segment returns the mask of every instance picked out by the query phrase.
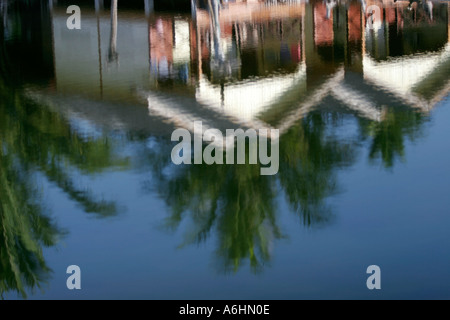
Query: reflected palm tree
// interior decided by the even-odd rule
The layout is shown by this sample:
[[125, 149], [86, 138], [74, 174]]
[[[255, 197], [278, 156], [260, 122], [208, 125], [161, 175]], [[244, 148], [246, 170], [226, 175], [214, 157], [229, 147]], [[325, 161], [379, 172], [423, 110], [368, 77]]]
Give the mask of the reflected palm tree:
[[339, 191], [335, 175], [335, 170], [350, 165], [355, 161], [355, 143], [343, 141], [335, 137], [325, 135], [325, 130], [333, 124], [326, 122], [326, 115], [318, 112], [310, 115], [291, 128], [283, 137], [280, 146], [280, 167], [279, 176], [280, 182], [286, 193], [287, 198], [294, 211], [299, 214], [304, 225], [309, 226], [321, 225], [329, 223], [332, 217], [332, 210], [326, 206], [325, 199]]
[[211, 235], [216, 234], [218, 241], [216, 252], [217, 269], [225, 272], [235, 272], [248, 262], [254, 273], [260, 272], [271, 261], [271, 251], [274, 241], [283, 237], [277, 221], [277, 206], [276, 199], [280, 191], [284, 191], [288, 202], [296, 213], [300, 215], [303, 224], [310, 228], [331, 223], [331, 209], [326, 206], [326, 198], [338, 191], [335, 175], [336, 170], [353, 162], [355, 153], [354, 144], [340, 141], [325, 134], [328, 124], [323, 120], [327, 117], [319, 113], [307, 117], [289, 130], [280, 140], [280, 172], [274, 176], [260, 176], [260, 165], [183, 165], [178, 167], [172, 166], [170, 158], [171, 146], [162, 140], [148, 157], [155, 178], [151, 183], [172, 210], [164, 225], [167, 230], [176, 230], [184, 220], [191, 223], [185, 235], [185, 239], [180, 247], [193, 244], [197, 245], [207, 240]]
[[5, 98], [1, 106], [1, 125], [4, 129], [1, 133], [4, 146], [8, 146], [16, 157], [28, 169], [36, 169], [45, 174], [49, 181], [54, 183], [65, 192], [71, 199], [76, 201], [87, 213], [95, 213], [100, 217], [107, 217], [117, 213], [116, 205], [112, 202], [106, 201], [96, 201], [89, 190], [81, 190], [77, 188], [71, 177], [72, 167], [83, 173], [92, 174], [99, 173], [108, 168], [115, 167], [123, 167], [127, 165], [127, 159], [117, 158], [113, 153], [110, 139], [101, 137], [96, 139], [92, 138], [84, 138], [76, 133], [65, 119], [59, 114], [50, 111], [44, 107], [24, 98], [12, 89], [4, 89], [2, 93]]
[[422, 129], [427, 119], [423, 114], [410, 109], [400, 110], [390, 110], [386, 110], [386, 114], [384, 120], [380, 122], [372, 122], [362, 119], [359, 120], [362, 140], [371, 139], [371, 143], [369, 156], [372, 161], [379, 157], [385, 168], [392, 168], [396, 159], [404, 160], [405, 139], [409, 139], [410, 141], [414, 141], [423, 134]]
[[154, 172], [159, 177], [155, 182], [161, 195], [171, 208], [171, 212], [164, 225], [169, 230], [176, 229], [184, 219], [190, 219], [194, 225], [185, 235], [185, 240], [180, 247], [192, 244], [199, 244], [206, 240], [212, 233], [217, 232], [219, 244], [216, 252], [219, 269], [225, 272], [235, 271], [248, 260], [251, 268], [255, 272], [259, 272], [264, 264], [270, 260], [270, 247], [274, 239], [278, 239], [282, 236], [276, 221], [275, 206], [276, 189], [272, 178], [267, 176], [260, 176], [260, 165], [214, 165], [210, 166], [204, 165], [186, 166], [180, 167], [180, 172], [167, 176]]
[[10, 87], [0, 77], [0, 295], [3, 299], [5, 293], [14, 291], [26, 299], [28, 292], [42, 287], [50, 276], [51, 270], [47, 265], [43, 255], [43, 247], [51, 247], [56, 245], [65, 232], [58, 227], [48, 215], [39, 197], [37, 182], [34, 178], [36, 172], [42, 173], [49, 181], [54, 183], [88, 213], [95, 213], [97, 217], [108, 217], [117, 213], [116, 203], [110, 201], [96, 200], [91, 191], [78, 189], [72, 180], [73, 168], [82, 173], [97, 173], [113, 166], [126, 166], [126, 159], [118, 159], [113, 155], [110, 140], [102, 137], [97, 139], [80, 137], [61, 115], [50, 111], [45, 107], [27, 99], [21, 91]]
[[[115, 156], [111, 139], [102, 137], [86, 137], [76, 132], [70, 122], [59, 113], [50, 111], [48, 106], [34, 101], [26, 96], [21, 88], [22, 76], [15, 73], [16, 60], [9, 59], [14, 55], [14, 47], [4, 39], [3, 20], [0, 24], [0, 297], [3, 298], [9, 292], [16, 292], [25, 299], [27, 293], [43, 286], [52, 273], [45, 260], [42, 247], [51, 247], [57, 245], [59, 239], [65, 234], [48, 215], [48, 211], [40, 198], [37, 173], [42, 174], [63, 191], [86, 212], [94, 213], [96, 217], [106, 217], [117, 214], [117, 205], [111, 201], [97, 200], [90, 190], [80, 189], [73, 181], [75, 175], [99, 173], [111, 167], [124, 167], [128, 164], [126, 159]], [[21, 41], [18, 46], [26, 47], [28, 44], [21, 28], [17, 28], [17, 36]], [[21, 17], [19, 13], [15, 11], [16, 17]], [[18, 25], [24, 21], [19, 20]]]
[[28, 290], [32, 291], [36, 288], [42, 289], [42, 285], [46, 282], [51, 271], [47, 265], [42, 252], [42, 247], [50, 247], [56, 245], [64, 232], [58, 228], [51, 218], [44, 214], [42, 206], [39, 202], [30, 172], [22, 169], [16, 162], [14, 155], [3, 143], [0, 149], [0, 266], [0, 296], [4, 299], [4, 294], [10, 291], [15, 291], [26, 299]]
[[[14, 106], [20, 98], [12, 93], [0, 77], [0, 226], [0, 298], [4, 299], [6, 293], [13, 291], [26, 299], [28, 291], [33, 291], [37, 288], [42, 289], [52, 270], [47, 265], [43, 255], [42, 247], [50, 247], [56, 245], [64, 233], [45, 212], [33, 175], [32, 170], [28, 164], [20, 161], [21, 146], [15, 144], [17, 136], [17, 131], [22, 125], [14, 121], [16, 113]], [[5, 70], [2, 62], [0, 67]]]

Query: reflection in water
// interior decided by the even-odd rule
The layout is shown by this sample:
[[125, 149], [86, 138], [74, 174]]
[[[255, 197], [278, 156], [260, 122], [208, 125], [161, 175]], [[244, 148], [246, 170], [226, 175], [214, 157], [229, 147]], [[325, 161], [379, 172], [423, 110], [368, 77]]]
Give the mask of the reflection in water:
[[42, 173], [49, 181], [57, 186], [88, 213], [94, 213], [98, 217], [108, 217], [117, 214], [117, 208], [114, 202], [95, 199], [91, 190], [79, 188], [73, 181], [74, 170], [91, 175], [102, 171], [106, 168], [126, 165], [126, 160], [115, 157], [112, 153], [112, 148], [107, 138], [85, 138], [74, 133], [68, 122], [58, 114], [50, 111], [45, 107], [32, 102], [15, 89], [2, 83], [0, 89], [1, 102], [0, 107], [0, 136], [1, 140], [0, 157], [0, 180], [0, 226], [3, 231], [0, 236], [1, 257], [0, 292], [15, 290], [26, 296], [26, 290], [41, 286], [50, 271], [45, 262], [42, 252], [42, 246], [50, 247], [56, 245], [59, 237], [64, 234], [44, 212], [44, 208], [39, 200], [35, 176], [36, 172]]
[[[367, 147], [370, 160], [380, 160], [386, 168], [393, 168], [398, 160], [405, 160], [405, 142], [421, 136], [428, 112], [449, 93], [448, 4], [427, 1], [420, 4], [402, 1], [384, 5], [378, 1], [297, 1], [290, 4], [247, 2], [193, 1], [192, 15], [153, 12], [153, 4], [145, 3], [146, 12], [124, 10], [119, 17], [120, 5], [115, 0], [105, 9], [97, 2], [94, 15], [87, 8], [83, 17], [83, 31], [77, 34], [66, 31], [64, 6], [18, 9], [1, 0], [2, 80], [1, 98], [1, 181], [15, 181], [14, 185], [3, 183], [0, 190], [2, 227], [6, 230], [0, 239], [2, 266], [0, 277], [3, 291], [37, 286], [48, 269], [43, 258], [41, 245], [54, 246], [60, 232], [35, 203], [30, 181], [34, 172], [40, 172], [87, 212], [100, 217], [109, 217], [119, 212], [115, 202], [97, 200], [92, 190], [83, 190], [73, 181], [79, 175], [89, 176], [107, 171], [130, 168], [132, 162], [140, 172], [152, 168], [151, 191], [163, 198], [170, 209], [165, 226], [169, 229], [181, 228], [185, 221], [191, 222], [181, 246], [200, 243], [215, 235], [218, 240], [216, 256], [217, 268], [225, 272], [236, 271], [248, 263], [254, 272], [260, 272], [270, 261], [275, 240], [285, 237], [279, 226], [279, 201], [285, 200], [304, 226], [310, 228], [331, 224], [335, 215], [327, 200], [340, 191], [337, 175], [341, 169], [354, 165], [361, 149]], [[198, 165], [174, 167], [170, 159], [172, 125], [189, 127], [194, 119], [216, 128], [276, 128], [280, 130], [280, 168], [277, 176], [260, 176], [260, 165]], [[129, 160], [119, 154], [115, 132], [123, 129], [128, 141], [138, 146]], [[105, 128], [99, 134], [86, 137], [78, 131], [73, 114]], [[381, 19], [370, 28], [365, 8], [373, 5], [382, 6]], [[354, 135], [342, 137], [339, 131], [348, 119], [355, 120]], [[87, 98], [89, 103], [78, 105], [63, 102], [64, 108], [52, 108], [56, 101], [66, 102], [75, 96]], [[36, 53], [19, 73], [11, 72], [25, 60], [23, 51]], [[115, 69], [102, 65], [102, 53], [107, 51], [108, 63], [117, 62], [120, 51], [121, 62]], [[26, 19], [30, 9], [42, 11], [42, 18]], [[150, 150], [146, 147], [150, 138], [158, 142]], [[99, 34], [110, 31], [109, 40]], [[7, 261], [14, 261], [15, 265], [7, 267]], [[72, 55], [73, 47], [80, 53]]]
[[[2, 120], [11, 123], [20, 123], [20, 126], [6, 125], [2, 131], [4, 148], [9, 148], [8, 153], [14, 154], [18, 161], [31, 168], [36, 168], [41, 172], [45, 174], [48, 180], [54, 183], [65, 192], [71, 199], [76, 201], [86, 213], [96, 213], [100, 218], [117, 214], [116, 204], [109, 201], [98, 201], [92, 196], [90, 191], [79, 189], [72, 180], [71, 173], [74, 169], [86, 174], [93, 174], [101, 172], [107, 168], [126, 165], [127, 161], [116, 157], [113, 153], [111, 144], [107, 138], [85, 138], [75, 133], [67, 121], [59, 115], [24, 99], [19, 96], [13, 105], [6, 105], [2, 110]], [[5, 108], [15, 108], [9, 110]]]
[[396, 158], [400, 158], [400, 160], [405, 160], [404, 146], [406, 137], [413, 141], [421, 135], [421, 128], [426, 119], [422, 114], [411, 110], [401, 110], [394, 112], [390, 110], [386, 114], [382, 122], [370, 122], [364, 119], [360, 119], [361, 134], [363, 139], [367, 138], [371, 138], [371, 143], [369, 156], [372, 159], [380, 158], [386, 168], [393, 167]]
[[[116, 157], [113, 153], [113, 147], [107, 137], [87, 137], [74, 131], [70, 122], [57, 112], [53, 112], [47, 107], [25, 96], [24, 90], [15, 85], [22, 78], [28, 78], [31, 74], [11, 72], [14, 62], [9, 59], [8, 51], [33, 44], [25, 42], [11, 43], [4, 38], [5, 34], [2, 29], [0, 60], [1, 73], [0, 84], [0, 228], [0, 291], [1, 296], [10, 291], [15, 291], [25, 297], [36, 288], [41, 288], [48, 278], [51, 271], [44, 258], [42, 247], [54, 247], [65, 231], [57, 227], [55, 223], [46, 213], [46, 208], [40, 199], [38, 179], [36, 173], [43, 174], [47, 180], [60, 188], [87, 213], [93, 213], [98, 217], [107, 217], [117, 214], [117, 207], [114, 202], [96, 199], [91, 190], [80, 188], [74, 181], [75, 172], [91, 175], [112, 167], [123, 167], [127, 165], [126, 159]], [[15, 35], [18, 39], [29, 38], [29, 29], [34, 25], [28, 24]], [[44, 79], [51, 72], [47, 72], [42, 75]], [[40, 64], [35, 68], [43, 68]]]
[[[273, 241], [282, 237], [277, 221], [277, 194], [284, 192], [288, 202], [305, 226], [312, 227], [332, 223], [332, 213], [326, 204], [326, 198], [339, 191], [335, 175], [337, 170], [352, 163], [355, 156], [354, 143], [339, 140], [336, 136], [325, 133], [330, 124], [325, 114], [314, 113], [290, 128], [280, 143], [280, 173], [276, 176], [260, 176], [260, 165], [207, 165], [181, 166], [174, 170], [170, 158], [171, 146], [161, 142], [147, 157], [152, 164], [153, 176], [158, 178], [153, 181], [153, 189], [158, 191], [172, 211], [164, 225], [170, 230], [176, 229], [184, 220], [189, 220], [193, 225], [185, 234], [186, 240], [181, 246], [189, 244], [198, 244], [205, 240], [212, 234], [216, 234], [219, 240], [217, 251], [219, 269], [225, 272], [236, 271], [248, 261], [254, 273], [260, 271], [270, 260]], [[168, 175], [163, 172], [173, 172]]]
[[326, 131], [327, 126], [333, 126], [333, 121], [329, 121], [326, 114], [314, 113], [306, 118], [298, 124], [289, 129], [280, 145], [280, 172], [279, 177], [281, 185], [284, 189], [289, 203], [300, 216], [304, 225], [309, 226], [314, 226], [328, 223], [332, 217], [331, 209], [326, 206], [326, 198], [339, 191], [335, 175], [338, 168], [352, 164], [355, 158], [355, 145], [348, 141], [340, 141], [336, 136], [327, 136]]
[[20, 135], [20, 124], [16, 123], [14, 117], [21, 110], [15, 108], [17, 96], [13, 94], [7, 94], [4, 84], [0, 81], [0, 139], [0, 226], [1, 230], [0, 235], [0, 297], [9, 291], [16, 291], [26, 298], [26, 291], [30, 289], [41, 288], [51, 270], [46, 264], [42, 251], [42, 246], [55, 246], [62, 232], [44, 212], [44, 208], [40, 202], [40, 197], [32, 171], [31, 163], [19, 161], [27, 146], [16, 144]]
[[272, 179], [266, 176], [260, 176], [259, 166], [243, 165], [234, 166], [230, 165], [213, 166], [199, 165], [191, 168], [185, 167], [175, 175], [167, 177], [161, 176], [156, 182], [160, 193], [166, 200], [172, 211], [166, 222], [169, 229], [177, 228], [184, 218], [193, 221], [193, 226], [186, 234], [186, 240], [182, 245], [202, 243], [213, 233], [217, 235], [219, 243], [217, 248], [218, 266], [225, 271], [236, 271], [244, 261], [249, 260], [251, 268], [256, 272], [270, 259], [270, 247], [274, 239], [279, 238], [281, 234], [276, 222], [275, 207], [275, 199], [276, 191]]
[[112, 0], [111, 3], [111, 25], [110, 40], [110, 44], [108, 52], [108, 61], [109, 63], [116, 62], [118, 61], [117, 42], [117, 12], [118, 0]]
[[[270, 249], [274, 240], [282, 236], [277, 224], [275, 196], [278, 182], [293, 210], [299, 214], [304, 225], [311, 226], [330, 223], [333, 213], [326, 203], [327, 198], [339, 191], [336, 176], [337, 169], [353, 164], [358, 141], [346, 141], [325, 133], [335, 124], [327, 118], [338, 116], [339, 112], [320, 111], [333, 100], [343, 114], [350, 112], [356, 114], [359, 120], [361, 141], [370, 139], [370, 159], [380, 158], [386, 167], [392, 167], [396, 157], [404, 158], [404, 139], [417, 139], [425, 117], [414, 109], [428, 110], [442, 95], [438, 87], [428, 88], [426, 97], [414, 89], [420, 81], [427, 83], [436, 74], [447, 79], [445, 73], [433, 71], [429, 63], [423, 75], [409, 77], [411, 83], [405, 83], [400, 73], [396, 85], [383, 85], [388, 78], [378, 70], [385, 66], [372, 61], [371, 55], [378, 58], [385, 45], [379, 45], [385, 38], [373, 38], [373, 32], [364, 35], [360, 4], [352, 1], [348, 7], [334, 3], [292, 6], [289, 11], [283, 11], [283, 6], [269, 22], [257, 6], [259, 17], [253, 12], [251, 6], [241, 7], [237, 4], [229, 4], [218, 16], [209, 1], [209, 15], [204, 15], [200, 8], [196, 13], [196, 31], [187, 27], [186, 32], [191, 34], [191, 66], [197, 64], [198, 68], [191, 71], [195, 76], [195, 98], [199, 108], [211, 109], [249, 127], [273, 125], [281, 130], [283, 135], [280, 141], [280, 172], [276, 178], [257, 176], [258, 169], [251, 166], [196, 166], [183, 168], [173, 175], [158, 175], [165, 166], [157, 166], [155, 172], [160, 178], [155, 185], [173, 211], [167, 222], [172, 228], [180, 225], [184, 218], [191, 220], [194, 226], [188, 233], [185, 244], [201, 242], [215, 230], [219, 237], [218, 256], [225, 270], [237, 270], [247, 259], [255, 272], [270, 260]], [[148, 103], [151, 111], [179, 125], [185, 123], [182, 118], [199, 119], [193, 112], [180, 106], [172, 110], [170, 104], [157, 103], [157, 97], [151, 96]], [[448, 59], [444, 48], [448, 39], [443, 32], [436, 33], [432, 40], [418, 43], [401, 54], [433, 50], [441, 51], [431, 63], [437, 66]], [[408, 41], [410, 33], [427, 32], [429, 25], [413, 28], [399, 18], [382, 24], [388, 26], [394, 24], [398, 31], [392, 36]], [[226, 56], [232, 71], [224, 73], [215, 69], [218, 54]], [[448, 17], [440, 15], [442, 20], [436, 22], [436, 27], [446, 31]], [[168, 26], [176, 40], [179, 29]], [[160, 55], [167, 58], [175, 65], [177, 61], [170, 55]], [[435, 11], [444, 12], [446, 6], [436, 6]], [[385, 19], [389, 19], [391, 7], [385, 10]], [[398, 62], [386, 59], [390, 68]], [[157, 50], [163, 46], [153, 43], [152, 50]], [[167, 52], [176, 52], [176, 47], [166, 48]], [[396, 11], [401, 15], [405, 10], [398, 6]], [[408, 72], [407, 67], [394, 72]], [[183, 81], [188, 87], [193, 82]], [[392, 50], [394, 58], [399, 54]], [[378, 45], [368, 46], [375, 41]]]
[[4, 298], [4, 293], [15, 291], [26, 297], [26, 291], [41, 287], [46, 281], [51, 270], [47, 265], [42, 252], [42, 246], [49, 247], [56, 244], [61, 233], [52, 220], [42, 212], [42, 207], [36, 199], [36, 191], [33, 185], [33, 180], [24, 169], [14, 164], [14, 158], [3, 145], [0, 151], [0, 200], [0, 224], [2, 231], [0, 235], [0, 297]]

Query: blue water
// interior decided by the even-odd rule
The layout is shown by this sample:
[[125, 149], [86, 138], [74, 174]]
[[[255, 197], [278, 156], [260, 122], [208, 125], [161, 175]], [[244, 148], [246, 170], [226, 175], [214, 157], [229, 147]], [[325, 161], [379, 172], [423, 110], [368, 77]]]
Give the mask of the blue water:
[[[417, 142], [405, 144], [405, 163], [397, 163], [391, 171], [367, 162], [367, 150], [362, 149], [355, 164], [337, 174], [341, 193], [326, 199], [335, 217], [331, 225], [318, 228], [305, 228], [291, 212], [282, 195], [277, 196], [279, 224], [286, 238], [274, 243], [272, 248], [274, 255], [261, 274], [253, 274], [246, 265], [235, 274], [219, 274], [213, 260], [216, 240], [214, 233], [204, 244], [177, 248], [183, 241], [183, 231], [190, 227], [184, 222], [176, 232], [168, 233], [160, 228], [168, 208], [155, 193], [143, 191], [143, 183], [152, 179], [150, 173], [118, 172], [107, 173], [86, 181], [99, 194], [108, 194], [127, 208], [118, 216], [107, 220], [88, 217], [52, 185], [45, 183], [45, 193], [60, 226], [71, 231], [59, 246], [45, 251], [47, 261], [54, 271], [50, 287], [45, 288], [45, 296], [37, 294], [30, 297], [56, 299], [100, 298], [163, 299], [306, 299], [387, 298], [424, 299], [449, 298], [450, 266], [448, 227], [450, 223], [448, 190], [450, 173], [446, 167], [450, 159], [447, 137], [449, 133], [450, 102], [447, 98], [429, 115], [433, 119], [427, 127], [425, 136]], [[82, 291], [67, 291], [65, 269], [72, 264], [78, 264], [82, 270]], [[382, 290], [371, 291], [366, 288], [366, 267], [373, 264], [379, 265], [382, 271]]]
[[[247, 23], [239, 24], [239, 40], [222, 25], [225, 61], [215, 60], [208, 27], [197, 26], [205, 39], [201, 73], [194, 54], [187, 58], [174, 47], [158, 51], [167, 42], [143, 43], [159, 28], [174, 25], [175, 39], [183, 39], [183, 27], [193, 23], [186, 13], [153, 13], [147, 18], [137, 9], [119, 10], [119, 30], [134, 37], [118, 35], [119, 64], [100, 65], [102, 82], [99, 87], [99, 66], [81, 71], [77, 65], [92, 58], [86, 49], [64, 64], [63, 43], [73, 41], [97, 51], [96, 18], [103, 33], [100, 57], [106, 59], [109, 43], [110, 12], [107, 6], [97, 16], [91, 7], [84, 31], [76, 41], [58, 27], [64, 21], [63, 4], [51, 9], [53, 29], [53, 61], [30, 62], [34, 69], [10, 73], [16, 61], [10, 57], [15, 48], [32, 47], [45, 51], [40, 44], [19, 34], [9, 39], [2, 32], [1, 139], [2, 180], [0, 222], [6, 236], [0, 236], [0, 291], [5, 299], [450, 299], [450, 197], [450, 144], [450, 112], [448, 34], [432, 32], [448, 30], [447, 4], [435, 5], [433, 22], [421, 6], [413, 7], [423, 21], [416, 25], [408, 19], [410, 10], [400, 6], [396, 13], [404, 19], [402, 32], [392, 35], [395, 23], [388, 20], [382, 30], [389, 29], [391, 52], [385, 57], [375, 48], [362, 53], [362, 39], [344, 44], [349, 56], [341, 56], [343, 30], [336, 18], [349, 7], [334, 9], [334, 43], [322, 43], [323, 35], [311, 31], [315, 19], [319, 21], [322, 3], [300, 4], [298, 16], [279, 16], [277, 21], [285, 27], [282, 37], [265, 21], [254, 23], [267, 34], [263, 45]], [[226, 95], [253, 82], [254, 87], [276, 92], [289, 77], [296, 79], [284, 93], [252, 118], [277, 128], [290, 124], [280, 137], [280, 171], [274, 176], [259, 176], [259, 165], [173, 165], [170, 160], [172, 130], [199, 119], [219, 128], [237, 128], [249, 118], [238, 111], [246, 108]], [[403, 59], [402, 75], [408, 75], [407, 62], [436, 58], [436, 69], [428, 70], [426, 77], [411, 78], [417, 85], [406, 88], [406, 96], [388, 80], [362, 63], [364, 57], [377, 67]], [[344, 75], [326, 90], [303, 116], [290, 123], [288, 119], [342, 70]], [[173, 59], [173, 74], [153, 74], [147, 52], [155, 59]], [[381, 290], [368, 290], [366, 268], [372, 264], [381, 267]], [[77, 264], [81, 270], [81, 290], [68, 290], [66, 268]], [[217, 111], [214, 90], [221, 90], [223, 111]], [[18, 11], [9, 4], [8, 15], [25, 18], [27, 11]], [[205, 100], [200, 77], [212, 84]], [[129, 50], [131, 43], [144, 44], [148, 52]], [[177, 44], [196, 53], [192, 42]], [[361, 32], [366, 41], [385, 41]], [[430, 111], [423, 111], [414, 101], [430, 105]], [[45, 216], [55, 227], [54, 231], [45, 228]], [[249, 56], [255, 58], [255, 65], [241, 63]], [[359, 1], [347, 5], [361, 13]], [[296, 56], [296, 43], [307, 56]], [[10, 272], [18, 266], [20, 282]], [[35, 284], [26, 281], [30, 274], [39, 279]], [[268, 57], [258, 56], [259, 45]], [[243, 91], [240, 102], [253, 91]], [[11, 234], [18, 251], [11, 249]], [[280, 77], [267, 85], [261, 81]], [[305, 29], [293, 29], [287, 27], [297, 24]], [[273, 62], [270, 53], [280, 54]], [[53, 71], [45, 73], [47, 62]], [[394, 43], [402, 40], [403, 50]], [[40, 236], [53, 238], [47, 243]], [[35, 31], [45, 37], [45, 30]]]

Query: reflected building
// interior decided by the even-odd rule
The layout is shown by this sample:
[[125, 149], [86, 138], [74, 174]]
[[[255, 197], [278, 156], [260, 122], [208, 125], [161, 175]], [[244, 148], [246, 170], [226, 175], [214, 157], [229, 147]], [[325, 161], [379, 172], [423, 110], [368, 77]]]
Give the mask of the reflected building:
[[416, 3], [409, 9], [408, 2], [404, 1], [395, 6], [394, 5], [386, 6], [382, 12], [383, 22], [375, 30], [366, 29], [363, 56], [363, 69], [364, 79], [376, 86], [381, 87], [405, 103], [420, 110], [428, 111], [439, 101], [448, 94], [449, 86], [449, 80], [445, 72], [449, 67], [449, 45], [448, 38], [449, 34], [448, 27], [448, 3], [426, 1], [421, 4]]
[[[285, 130], [318, 105], [320, 101], [331, 96], [346, 105], [346, 110], [375, 121], [382, 121], [384, 112], [382, 106], [404, 105], [428, 112], [448, 91], [448, 86], [435, 80], [437, 87], [427, 87], [425, 96], [421, 92], [419, 83], [443, 74], [437, 66], [445, 65], [447, 60], [448, 26], [448, 3], [437, 2], [423, 6], [413, 5], [411, 9], [403, 2], [386, 4], [374, 1], [349, 1], [331, 5], [318, 0], [307, 3], [301, 2], [291, 5], [270, 6], [262, 3], [230, 3], [220, 10], [219, 21], [214, 21], [214, 15], [209, 14], [207, 8], [197, 8], [190, 32], [190, 64], [191, 86], [195, 84], [195, 101], [201, 106], [215, 111], [249, 127], [271, 126]], [[380, 19], [369, 26], [370, 15], [363, 11], [374, 4], [380, 6]], [[218, 46], [224, 52], [226, 64], [218, 64], [214, 58]], [[167, 112], [150, 103], [150, 111], [164, 116]], [[214, 25], [220, 26], [221, 34], [218, 40], [213, 37]], [[173, 117], [178, 112], [168, 113]], [[420, 54], [427, 52], [427, 58]], [[417, 39], [413, 44], [410, 39]]]
[[[33, 63], [34, 66], [46, 67], [46, 71], [33, 74], [48, 74], [55, 90], [66, 95], [82, 95], [90, 99], [141, 104], [149, 104], [150, 113], [174, 123], [183, 123], [180, 113], [187, 119], [201, 119], [207, 122], [206, 113], [225, 118], [236, 126], [278, 128], [284, 131], [306, 114], [318, 106], [319, 102], [330, 96], [347, 106], [342, 111], [377, 121], [383, 118], [383, 106], [401, 105], [427, 111], [448, 93], [447, 78], [440, 70], [448, 67], [448, 3], [436, 1], [409, 6], [409, 2], [363, 1], [294, 1], [287, 3], [265, 1], [235, 2], [197, 1], [190, 14], [171, 15], [157, 12], [129, 10], [118, 3], [118, 8], [94, 2], [91, 7], [83, 7], [83, 28], [75, 31], [66, 29], [67, 14], [63, 5], [43, 6], [41, 39], [44, 63]], [[365, 11], [374, 6], [380, 6], [380, 18], [375, 20]], [[178, 95], [183, 104], [166, 104], [165, 91], [168, 96]], [[11, 29], [7, 18], [3, 22], [3, 36], [7, 37]], [[11, 16], [11, 8], [2, 2], [2, 14], [7, 17]], [[5, 48], [10, 56], [14, 56], [12, 48]], [[154, 8], [149, 3], [144, 8]]]

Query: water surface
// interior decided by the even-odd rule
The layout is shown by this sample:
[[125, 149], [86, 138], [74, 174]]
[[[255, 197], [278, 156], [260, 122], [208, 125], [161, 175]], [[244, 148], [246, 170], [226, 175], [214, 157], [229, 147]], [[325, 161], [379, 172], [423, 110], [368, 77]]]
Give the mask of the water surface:
[[[400, 2], [383, 6], [380, 2], [342, 1], [336, 4], [317, 1], [273, 5], [230, 3], [217, 9], [200, 3], [194, 11], [154, 11], [142, 4], [130, 5], [78, 1], [82, 11], [82, 30], [68, 30], [65, 2], [49, 7], [47, 2], [1, 1], [0, 108], [0, 295], [6, 299], [374, 299], [450, 298], [450, 205], [449, 90], [450, 58], [448, 1], [418, 3]], [[215, 129], [279, 128], [279, 172], [272, 176], [260, 176], [260, 165], [173, 165], [171, 133], [177, 128], [188, 128], [195, 120]], [[67, 266], [78, 265], [82, 271], [82, 290], [67, 290]], [[367, 290], [367, 266], [379, 265], [382, 273], [382, 290]], [[381, 6], [381, 18], [371, 24], [365, 10], [371, 5]]]

